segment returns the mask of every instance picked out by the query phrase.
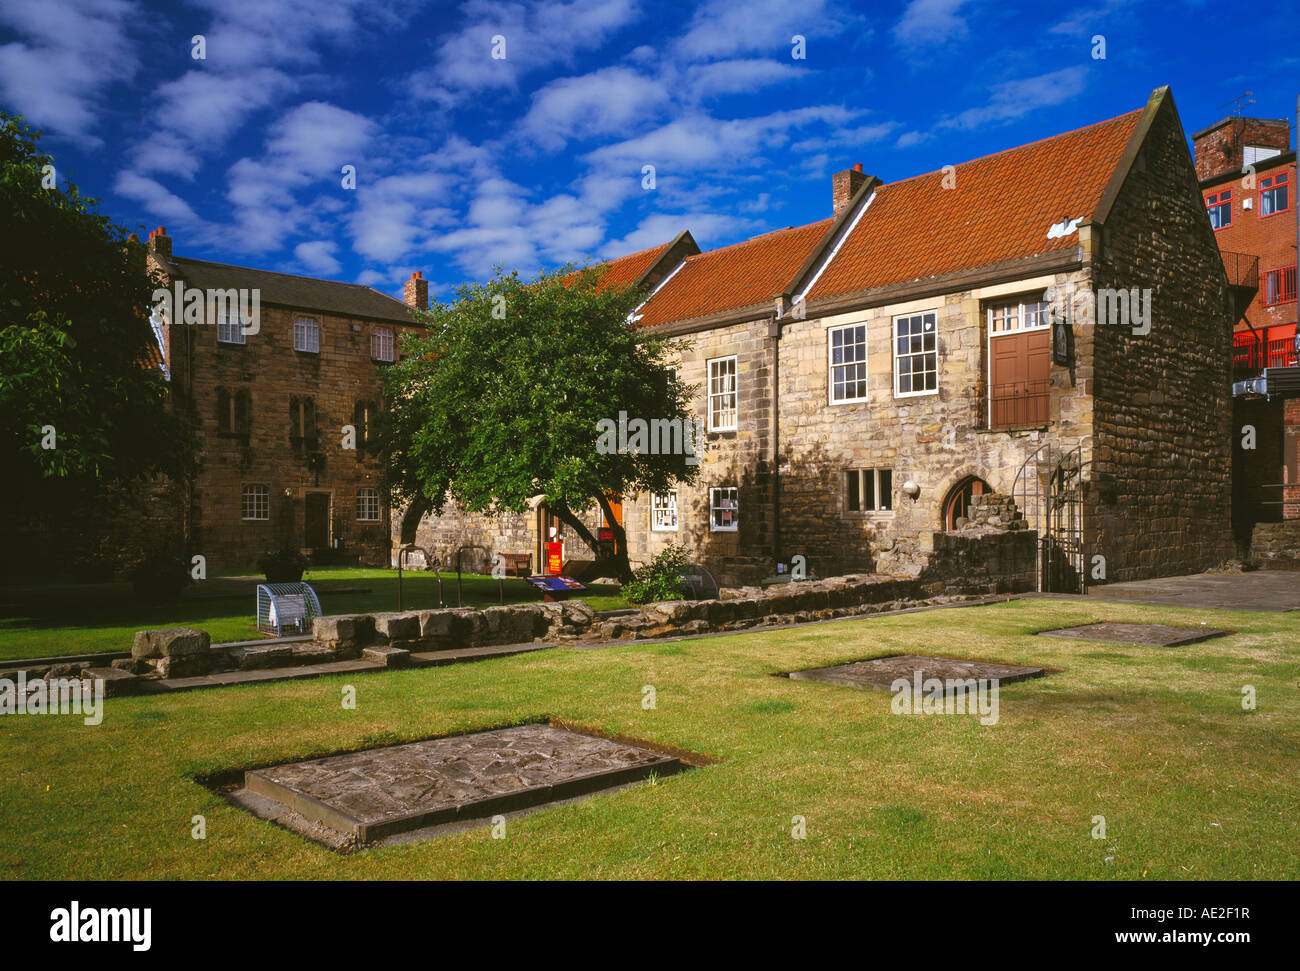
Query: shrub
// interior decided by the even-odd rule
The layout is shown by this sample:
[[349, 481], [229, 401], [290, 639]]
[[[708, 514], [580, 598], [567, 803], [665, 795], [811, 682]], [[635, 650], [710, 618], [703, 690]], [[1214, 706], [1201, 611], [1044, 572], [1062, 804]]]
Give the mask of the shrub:
[[191, 581], [189, 565], [184, 557], [172, 553], [156, 552], [148, 555], [135, 566], [130, 576], [133, 591], [137, 597], [148, 602], [165, 602], [177, 599], [183, 590]]
[[267, 581], [271, 583], [283, 583], [300, 581], [308, 563], [307, 559], [299, 550], [286, 548], [277, 552], [264, 555], [258, 562], [258, 567], [264, 574]]
[[667, 600], [688, 599], [691, 594], [689, 586], [682, 580], [682, 574], [689, 561], [688, 551], [685, 546], [673, 545], [663, 550], [649, 563], [634, 571], [633, 579], [622, 586], [623, 597], [629, 602], [639, 604]]

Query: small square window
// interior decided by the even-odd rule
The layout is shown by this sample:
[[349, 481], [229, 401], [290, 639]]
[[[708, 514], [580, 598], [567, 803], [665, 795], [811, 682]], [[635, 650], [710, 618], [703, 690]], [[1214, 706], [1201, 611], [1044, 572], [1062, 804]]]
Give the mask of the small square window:
[[738, 491], [736, 487], [716, 487], [710, 489], [710, 531], [738, 531]]
[[242, 487], [241, 500], [241, 516], [243, 520], [252, 521], [262, 521], [269, 520], [269, 488], [264, 485], [246, 485]]
[[392, 329], [377, 327], [371, 331], [371, 349], [372, 359], [379, 362], [392, 363], [394, 359], [394, 335]]
[[676, 531], [678, 527], [677, 490], [670, 490], [663, 494], [651, 494], [651, 527], [653, 531]]
[[845, 493], [844, 512], [853, 513], [886, 512], [892, 511], [892, 469], [856, 469], [844, 471]]
[[358, 490], [357, 497], [357, 520], [364, 522], [380, 522], [380, 505], [378, 489], [369, 487], [363, 487]]
[[1232, 190], [1224, 190], [1218, 193], [1207, 195], [1206, 200], [1207, 211], [1212, 227], [1216, 230], [1230, 226], [1232, 222]]
[[708, 361], [708, 431], [725, 431], [736, 430], [738, 425], [737, 360], [735, 356]]
[[294, 347], [296, 351], [319, 354], [320, 350], [319, 333], [319, 323], [314, 319], [307, 317], [300, 317], [295, 320], [294, 327]]
[[1260, 211], [1260, 218], [1286, 211], [1289, 207], [1289, 197], [1288, 174], [1284, 172], [1273, 176], [1259, 179]]
[[865, 324], [855, 324], [830, 329], [828, 333], [830, 403], [847, 403], [867, 400], [867, 341]]
[[246, 343], [245, 328], [241, 325], [239, 311], [228, 307], [221, 312], [217, 324], [217, 338], [219, 343], [242, 345]]

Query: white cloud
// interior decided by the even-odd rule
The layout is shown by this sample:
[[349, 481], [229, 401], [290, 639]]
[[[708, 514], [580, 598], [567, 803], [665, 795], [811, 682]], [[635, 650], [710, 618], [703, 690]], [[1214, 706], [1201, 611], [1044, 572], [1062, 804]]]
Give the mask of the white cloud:
[[968, 0], [910, 0], [901, 18], [893, 29], [894, 38], [906, 48], [941, 45], [964, 38], [967, 33], [967, 23], [960, 13]]
[[833, 36], [843, 30], [844, 24], [828, 10], [826, 0], [810, 0], [797, 4], [784, 0], [708, 0], [697, 8], [684, 34], [673, 47], [678, 55], [689, 60], [704, 60], [731, 57], [740, 54], [761, 52], [791, 62], [792, 38], [796, 33], [805, 36], [812, 45], [812, 38]]
[[312, 273], [320, 275], [330, 275], [337, 274], [341, 268], [341, 263], [335, 258], [334, 254], [337, 250], [337, 244], [331, 240], [317, 240], [300, 243], [294, 249], [294, 257]]
[[784, 63], [774, 60], [746, 59], [733, 59], [690, 67], [686, 72], [684, 91], [692, 100], [719, 95], [751, 92], [770, 85], [794, 80], [806, 74], [806, 69], [794, 65], [800, 62]]
[[991, 88], [989, 101], [983, 106], [969, 109], [940, 122], [939, 128], [973, 129], [987, 125], [1006, 123], [1022, 117], [1037, 109], [1059, 105], [1081, 94], [1086, 86], [1086, 70], [1079, 65], [1028, 78], [999, 83]]
[[546, 85], [534, 95], [531, 107], [519, 125], [519, 134], [545, 149], [558, 150], [571, 138], [583, 139], [605, 134], [625, 132], [639, 121], [658, 113], [656, 109], [668, 101], [668, 93], [663, 83], [628, 68], [615, 66], [577, 77], [561, 78]]
[[[441, 41], [430, 59], [435, 66], [412, 73], [406, 85], [411, 96], [451, 108], [474, 94], [501, 89], [514, 92], [522, 74], [559, 64], [569, 65], [578, 52], [600, 47], [611, 35], [640, 18], [638, 0], [550, 0], [526, 5], [508, 0], [468, 0], [462, 11], [468, 24]], [[494, 36], [505, 38], [505, 58], [492, 58]]]
[[103, 143], [95, 131], [99, 126], [103, 96], [114, 81], [130, 81], [140, 65], [127, 28], [141, 14], [133, 0], [33, 0], [0, 4], [0, 25], [11, 29], [20, 38], [0, 47], [0, 97], [11, 109], [26, 116], [32, 126], [50, 129], [53, 134], [82, 141], [91, 148]]
[[199, 219], [190, 205], [156, 181], [130, 172], [119, 173], [113, 187], [117, 193], [141, 203], [150, 214], [174, 224], [187, 225], [197, 223]]

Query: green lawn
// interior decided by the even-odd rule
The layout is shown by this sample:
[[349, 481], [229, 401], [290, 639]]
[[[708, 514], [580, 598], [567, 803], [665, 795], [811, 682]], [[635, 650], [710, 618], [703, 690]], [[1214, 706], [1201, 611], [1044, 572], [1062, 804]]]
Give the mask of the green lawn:
[[[214, 643], [252, 639], [259, 636], [255, 628], [255, 588], [259, 579], [246, 575], [240, 579], [218, 574], [188, 588], [179, 603], [151, 606], [135, 602], [127, 583], [0, 587], [0, 603], [9, 605], [0, 619], [0, 662], [15, 659], [130, 650], [135, 630], [183, 625], [208, 631]], [[397, 610], [397, 571], [385, 569], [330, 567], [310, 571], [303, 577], [316, 591], [326, 614]], [[436, 582], [433, 573], [403, 573], [403, 601], [405, 609], [425, 609], [437, 606]], [[463, 601], [466, 606], [483, 607], [498, 604], [498, 583], [490, 576], [463, 575]], [[626, 606], [615, 585], [596, 586], [587, 601], [597, 610]], [[505, 602], [540, 601], [539, 592], [523, 579], [505, 579]], [[457, 604], [456, 575], [443, 575], [443, 598], [451, 607]], [[369, 593], [333, 592], [368, 587]]]
[[[76, 717], [12, 716], [0, 721], [0, 876], [35, 879], [196, 878], [845, 878], [1296, 879], [1295, 822], [1300, 811], [1300, 617], [1283, 615], [1028, 599], [982, 607], [933, 611], [672, 643], [636, 642], [601, 650], [556, 649], [482, 663], [210, 690], [157, 698], [110, 699], [103, 725], [88, 728]], [[549, 717], [700, 753], [720, 761], [691, 772], [511, 820], [504, 841], [479, 828], [430, 841], [339, 855], [229, 805], [195, 777], [315, 755]], [[998, 724], [984, 728], [971, 716], [893, 715], [888, 694], [771, 677], [772, 673], [884, 654], [917, 651], [1056, 667], [1060, 674], [1003, 688]], [[1236, 631], [1228, 637], [1180, 648], [1149, 648], [1033, 637], [1036, 630], [1099, 620], [1207, 623]], [[189, 838], [194, 814], [207, 817], [207, 840]], [[356, 685], [358, 708], [341, 709], [340, 688]], [[1258, 710], [1242, 710], [1242, 686], [1255, 686]], [[658, 709], [642, 710], [642, 686], [656, 687]], [[806, 840], [789, 835], [795, 815], [806, 819]], [[1106, 817], [1106, 839], [1092, 839], [1094, 815]]]

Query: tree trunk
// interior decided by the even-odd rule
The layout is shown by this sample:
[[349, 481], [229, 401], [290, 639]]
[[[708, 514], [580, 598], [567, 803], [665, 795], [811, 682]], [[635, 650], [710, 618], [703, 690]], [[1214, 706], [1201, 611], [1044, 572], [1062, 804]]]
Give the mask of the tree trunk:
[[632, 572], [627, 549], [626, 532], [622, 524], [615, 519], [607, 497], [603, 493], [597, 496], [597, 500], [614, 535], [616, 548], [613, 560], [617, 577], [621, 583], [626, 583], [632, 579]]

